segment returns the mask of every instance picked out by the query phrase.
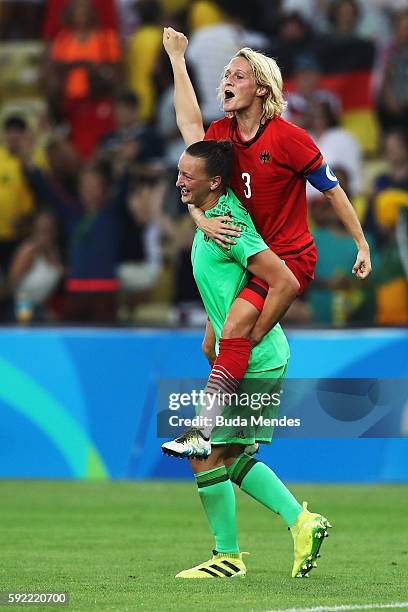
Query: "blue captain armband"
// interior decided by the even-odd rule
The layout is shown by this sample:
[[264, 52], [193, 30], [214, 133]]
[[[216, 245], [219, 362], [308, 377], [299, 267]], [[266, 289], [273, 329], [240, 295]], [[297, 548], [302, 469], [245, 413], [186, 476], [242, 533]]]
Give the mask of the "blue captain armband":
[[328, 164], [324, 162], [323, 165], [306, 176], [307, 181], [315, 188], [320, 191], [325, 191], [331, 189], [340, 183], [330, 168]]

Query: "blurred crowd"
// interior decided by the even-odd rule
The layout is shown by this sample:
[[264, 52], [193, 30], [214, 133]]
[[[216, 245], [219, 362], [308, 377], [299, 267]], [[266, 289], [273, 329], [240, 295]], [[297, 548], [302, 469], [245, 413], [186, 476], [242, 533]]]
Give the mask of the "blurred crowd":
[[187, 59], [206, 125], [223, 115], [215, 94], [223, 68], [238, 49], [247, 45], [275, 57], [283, 72], [287, 103], [284, 117], [309, 131], [354, 204], [372, 248], [373, 274], [363, 283], [350, 274], [356, 254], [354, 244], [321, 194], [308, 186], [309, 218], [319, 255], [314, 282], [306, 295], [294, 303], [287, 315], [287, 323], [322, 326], [406, 325], [408, 316], [408, 0], [117, 0], [3, 0], [0, 5], [0, 116], [2, 139], [0, 150], [0, 323], [59, 322], [93, 324], [201, 324], [205, 319], [190, 268], [190, 247], [196, 227], [181, 203], [175, 186], [178, 159], [184, 147], [175, 120], [171, 67], [162, 46], [162, 26], [172, 26], [189, 36]]

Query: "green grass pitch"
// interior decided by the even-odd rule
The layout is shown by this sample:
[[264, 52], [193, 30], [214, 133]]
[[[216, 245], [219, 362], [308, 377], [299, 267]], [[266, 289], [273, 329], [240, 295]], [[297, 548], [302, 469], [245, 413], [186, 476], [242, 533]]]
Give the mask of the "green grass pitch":
[[[91, 610], [202, 611], [209, 610], [260, 611], [330, 605], [408, 602], [408, 488], [404, 486], [361, 486], [299, 485], [291, 488], [299, 500], [308, 499], [310, 510], [323, 512], [334, 526], [323, 545], [319, 567], [312, 571], [309, 579], [291, 579], [292, 553], [292, 538], [280, 518], [239, 492], [237, 502], [241, 550], [251, 552], [246, 559], [248, 574], [246, 578], [193, 581], [174, 580], [174, 576], [178, 571], [209, 558], [212, 542], [193, 482], [87, 482], [1, 481], [0, 489], [0, 591], [36, 592], [65, 591], [70, 593], [71, 602], [67, 610]], [[7, 609], [22, 610], [28, 607], [14, 606]], [[40, 606], [31, 609], [52, 609]]]

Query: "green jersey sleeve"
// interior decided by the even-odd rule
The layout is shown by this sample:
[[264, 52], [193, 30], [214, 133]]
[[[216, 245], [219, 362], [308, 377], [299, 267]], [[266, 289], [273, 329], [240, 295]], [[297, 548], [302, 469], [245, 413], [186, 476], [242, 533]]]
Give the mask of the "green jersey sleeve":
[[252, 256], [263, 251], [268, 250], [268, 247], [259, 234], [250, 230], [241, 223], [240, 223], [242, 231], [239, 238], [233, 238], [236, 240], [236, 244], [230, 246], [230, 256], [240, 263], [242, 267], [247, 268], [248, 259]]
[[241, 234], [239, 238], [235, 238], [236, 244], [230, 246], [229, 250], [218, 247], [219, 251], [223, 253], [223, 257], [232, 259], [240, 264], [243, 268], [247, 268], [247, 262], [250, 257], [258, 253], [268, 249], [268, 247], [257, 231], [248, 212], [235, 195], [232, 189], [228, 189], [227, 193], [220, 198], [216, 206], [205, 212], [206, 217], [223, 216], [230, 216], [234, 221], [229, 225], [237, 225], [241, 227]]

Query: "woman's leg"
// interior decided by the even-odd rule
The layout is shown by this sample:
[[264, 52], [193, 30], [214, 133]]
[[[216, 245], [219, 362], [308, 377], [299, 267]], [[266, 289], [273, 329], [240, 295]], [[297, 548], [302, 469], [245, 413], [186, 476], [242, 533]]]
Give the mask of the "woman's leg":
[[217, 552], [237, 554], [239, 550], [237, 538], [236, 513], [235, 493], [223, 459], [226, 447], [216, 447], [212, 449], [211, 455], [205, 460], [190, 459], [190, 463], [194, 473], [201, 501], [209, 523], [210, 529], [215, 539], [215, 548]]
[[215, 346], [216, 340], [215, 333], [210, 320], [207, 318], [205, 333], [202, 344], [202, 350], [210, 365], [212, 367], [216, 359]]
[[223, 339], [242, 338], [248, 338], [259, 316], [260, 312], [253, 304], [244, 299], [237, 297], [231, 306], [227, 316], [223, 327], [221, 336]]

